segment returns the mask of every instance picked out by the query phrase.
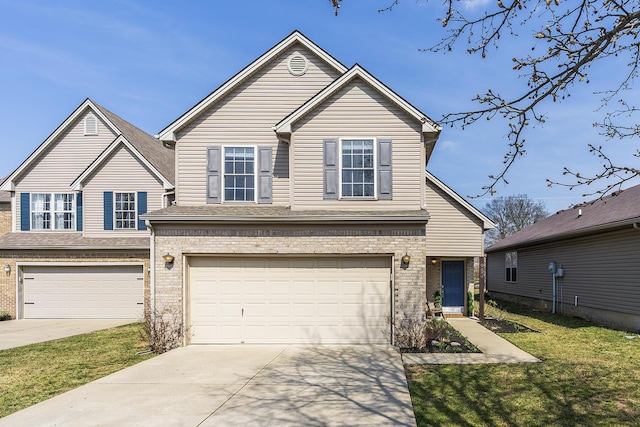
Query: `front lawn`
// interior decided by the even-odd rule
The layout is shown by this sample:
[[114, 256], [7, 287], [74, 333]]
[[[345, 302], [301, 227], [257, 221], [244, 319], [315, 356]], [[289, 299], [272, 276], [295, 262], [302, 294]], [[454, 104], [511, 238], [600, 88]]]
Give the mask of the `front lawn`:
[[419, 365], [407, 367], [409, 385], [418, 426], [599, 426], [640, 425], [640, 336], [630, 340], [624, 336], [636, 335], [600, 327], [578, 319], [541, 313], [530, 312], [515, 306], [510, 306], [505, 316], [542, 332], [533, 333], [500, 334], [506, 339], [540, 359], [541, 363], [486, 365]]
[[139, 332], [142, 324], [133, 324], [87, 334], [0, 351], [0, 418], [112, 373], [152, 357], [153, 354], [136, 356], [136, 352], [147, 349], [148, 345], [141, 341]]

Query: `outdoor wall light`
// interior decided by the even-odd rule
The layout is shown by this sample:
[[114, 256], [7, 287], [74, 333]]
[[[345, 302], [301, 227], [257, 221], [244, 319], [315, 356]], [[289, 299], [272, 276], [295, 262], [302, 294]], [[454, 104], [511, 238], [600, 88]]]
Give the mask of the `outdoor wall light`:
[[405, 254], [401, 259], [402, 263], [408, 265], [410, 262], [410, 257], [406, 252]]
[[10, 264], [6, 264], [4, 267], [4, 271], [8, 276], [11, 272], [11, 268]]
[[436, 258], [432, 258], [431, 260], [431, 264], [434, 265], [437, 263], [437, 259]]
[[164, 256], [163, 254], [163, 260], [168, 264], [173, 263], [174, 259], [174, 256], [168, 253], [167, 252]]

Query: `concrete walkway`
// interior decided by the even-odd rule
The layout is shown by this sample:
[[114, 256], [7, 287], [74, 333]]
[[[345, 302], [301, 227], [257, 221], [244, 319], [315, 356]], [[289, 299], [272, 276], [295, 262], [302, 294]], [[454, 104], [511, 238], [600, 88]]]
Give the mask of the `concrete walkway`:
[[515, 363], [540, 362], [537, 358], [520, 349], [479, 324], [476, 320], [469, 318], [446, 318], [449, 323], [472, 343], [476, 345], [482, 353], [404, 353], [402, 356], [404, 365], [419, 364], [476, 364], [499, 363]]
[[302, 346], [270, 345], [192, 345], [176, 349], [0, 419], [0, 427], [27, 426], [203, 426], [388, 426], [393, 425], [415, 427], [416, 423], [400, 354], [391, 346]]
[[110, 328], [137, 322], [137, 319], [110, 319], [106, 320], [102, 319], [20, 319], [20, 320], [0, 321], [0, 350], [4, 350], [36, 343], [48, 341], [91, 332]]

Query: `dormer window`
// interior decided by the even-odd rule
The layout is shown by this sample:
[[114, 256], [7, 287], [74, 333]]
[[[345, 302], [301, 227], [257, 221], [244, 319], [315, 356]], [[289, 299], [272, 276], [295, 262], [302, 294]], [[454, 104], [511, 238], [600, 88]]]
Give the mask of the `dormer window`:
[[84, 134], [85, 136], [92, 135], [98, 135], [98, 121], [96, 117], [92, 114], [90, 114], [85, 117], [84, 122]]

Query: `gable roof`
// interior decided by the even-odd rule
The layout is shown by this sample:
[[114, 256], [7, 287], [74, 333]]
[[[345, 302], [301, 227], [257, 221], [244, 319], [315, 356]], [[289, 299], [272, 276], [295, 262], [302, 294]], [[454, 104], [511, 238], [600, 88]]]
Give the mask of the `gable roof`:
[[[144, 157], [140, 153], [123, 135], [120, 135], [81, 173], [71, 185], [71, 189], [78, 191], [82, 190], [84, 182], [89, 177], [115, 152], [117, 148], [123, 146], [127, 148], [132, 155], [142, 163], [162, 182], [165, 189], [170, 189], [174, 188], [173, 183], [169, 181]], [[160, 143], [156, 139], [156, 144]], [[162, 148], [165, 150], [170, 150], [167, 148]]]
[[423, 113], [386, 86], [358, 64], [355, 65], [296, 110], [277, 124], [272, 128], [279, 134], [291, 134], [291, 129], [293, 124], [348, 84], [355, 79], [359, 78], [372, 87], [405, 112], [410, 116], [422, 124], [422, 132], [437, 137], [442, 128], [429, 118]]
[[498, 242], [486, 249], [486, 252], [493, 252], [513, 247], [546, 242], [584, 234], [588, 234], [618, 227], [640, 224], [640, 185], [618, 191], [606, 197], [582, 204], [566, 210], [560, 211]]
[[116, 127], [119, 132], [143, 158], [159, 172], [162, 176], [164, 181], [171, 183], [175, 183], [175, 151], [170, 147], [166, 147], [162, 142], [128, 122], [101, 106], [93, 103]]
[[157, 137], [162, 141], [168, 141], [175, 142], [175, 133], [182, 128], [198, 115], [237, 87], [242, 82], [248, 78], [281, 53], [293, 45], [298, 43], [311, 51], [322, 59], [330, 66], [342, 74], [346, 72], [347, 68], [337, 60], [310, 40], [300, 32], [296, 30], [247, 66], [199, 102], [193, 107], [158, 133]]
[[103, 107], [100, 106], [93, 101], [87, 98], [68, 116], [59, 127], [46, 138], [18, 168], [8, 176], [0, 186], [0, 190], [14, 191], [14, 181], [41, 156], [43, 152], [57, 140], [60, 135], [64, 132], [83, 114], [89, 109], [99, 116], [116, 135], [122, 135], [162, 174], [168, 181], [173, 182], [174, 178], [174, 154], [172, 149], [163, 147], [162, 143]]
[[431, 182], [442, 191], [444, 192], [460, 204], [481, 221], [483, 222], [483, 229], [486, 230], [496, 228], [496, 224], [479, 210], [449, 187], [428, 171], [426, 171], [426, 179]]

